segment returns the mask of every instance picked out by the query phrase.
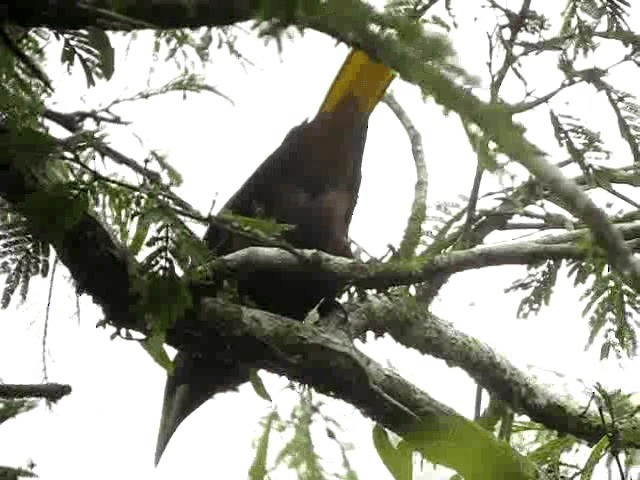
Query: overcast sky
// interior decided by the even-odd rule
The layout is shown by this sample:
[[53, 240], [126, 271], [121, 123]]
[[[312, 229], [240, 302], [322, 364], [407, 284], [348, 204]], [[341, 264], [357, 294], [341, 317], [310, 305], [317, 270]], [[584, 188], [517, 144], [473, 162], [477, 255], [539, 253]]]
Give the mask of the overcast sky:
[[[258, 421], [272, 407], [245, 386], [239, 393], [223, 394], [206, 403], [180, 427], [157, 470], [152, 467], [165, 375], [136, 343], [109, 339], [110, 330], [94, 328], [102, 313], [86, 298], [81, 299], [79, 321], [66, 269], [56, 270], [46, 357], [50, 381], [72, 384], [74, 393], [49, 410], [42, 407], [0, 427], [0, 464], [18, 466], [32, 458], [42, 479], [245, 478], [252, 456], [251, 442], [260, 432]], [[162, 149], [185, 178], [180, 194], [206, 214], [216, 193], [221, 206], [296, 123], [315, 113], [348, 49], [325, 36], [311, 32], [286, 43], [282, 56], [248, 34], [237, 46], [257, 65], [244, 68], [219, 50], [206, 70], [207, 80], [235, 101], [235, 105], [209, 94], [166, 97], [122, 107], [118, 111], [134, 123], [129, 127], [109, 130], [114, 147], [140, 160], [148, 148]], [[525, 269], [505, 266], [457, 275], [449, 282], [434, 305], [435, 312], [496, 349], [519, 366], [535, 365], [534, 373], [557, 390], [585, 396], [582, 385], [598, 381], [630, 391], [640, 391], [640, 371], [636, 363], [598, 362], [598, 347], [584, 352], [588, 333], [576, 292], [568, 281], [561, 281], [551, 306], [538, 317], [522, 320], [514, 319], [520, 296], [503, 294], [503, 289]], [[359, 203], [351, 226], [351, 237], [373, 254], [383, 254], [387, 244], [398, 244], [409, 212], [415, 176], [408, 136], [387, 107], [381, 104], [371, 117]], [[453, 200], [469, 191], [476, 165], [456, 115], [445, 116], [432, 101], [423, 102], [416, 88], [396, 79], [391, 88], [422, 134], [429, 173], [428, 202], [432, 212], [436, 201]], [[92, 108], [162, 83], [177, 74], [172, 65], [152, 61], [150, 45], [143, 35], [128, 48], [122, 37], [116, 38], [116, 72], [111, 82], [88, 91], [81, 71], [67, 76], [56, 63], [59, 53], [54, 48], [50, 70], [56, 90], [53, 106], [62, 111]], [[28, 304], [2, 312], [0, 327], [0, 378], [6, 383], [38, 383], [42, 378], [42, 341], [48, 282], [33, 282]], [[380, 362], [389, 362], [409, 380], [464, 415], [472, 416], [475, 387], [464, 372], [383, 339], [361, 347]], [[346, 404], [334, 402], [329, 410], [345, 428], [342, 438], [354, 444], [352, 459], [361, 478], [390, 478], [371, 446], [371, 423]], [[619, 138], [613, 117], [601, 98], [585, 87], [563, 97], [572, 112], [603, 133], [619, 164], [628, 162], [628, 152]], [[486, 24], [472, 22], [478, 11], [459, 11], [460, 31], [451, 36], [463, 67], [483, 78], [483, 88], [476, 93], [486, 99]], [[540, 96], [557, 86], [561, 79], [550, 56], [526, 62], [525, 74]], [[557, 158], [566, 158], [554, 144], [546, 108], [520, 118], [528, 127], [528, 137]], [[267, 386], [286, 415], [294, 397], [283, 389], [286, 382], [271, 375]], [[621, 88], [639, 94], [637, 77], [620, 68], [609, 79]], [[507, 81], [504, 96], [509, 101], [521, 100], [522, 89], [513, 81]], [[596, 59], [597, 66], [606, 67], [621, 54], [610, 50]], [[320, 447], [337, 469], [340, 459], [324, 441]], [[493, 179], [485, 184], [485, 192], [501, 185]], [[524, 170], [514, 167], [509, 170], [521, 174]]]

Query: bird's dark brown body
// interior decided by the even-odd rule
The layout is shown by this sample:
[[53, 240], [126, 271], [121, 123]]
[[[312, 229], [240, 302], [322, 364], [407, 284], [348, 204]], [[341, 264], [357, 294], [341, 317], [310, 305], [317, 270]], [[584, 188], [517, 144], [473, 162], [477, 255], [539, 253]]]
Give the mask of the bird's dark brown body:
[[[373, 63], [363, 52], [355, 51], [350, 54], [333, 84], [320, 112], [311, 120], [294, 127], [287, 135], [280, 146], [269, 156], [224, 207], [234, 214], [249, 217], [264, 217], [295, 227], [284, 233], [285, 240], [296, 248], [321, 250], [333, 255], [351, 257], [348, 236], [348, 230], [357, 199], [361, 176], [361, 166], [369, 115], [391, 80], [392, 72], [382, 65]], [[213, 347], [205, 352], [178, 352], [173, 376], [168, 377], [156, 454], [156, 464], [178, 425], [194, 410], [214, 394], [248, 378], [248, 371], [226, 354]], [[238, 293], [262, 309], [300, 320], [323, 299], [334, 300], [341, 286], [331, 274], [311, 270], [306, 272], [253, 271], [238, 278]], [[205, 241], [215, 255], [223, 255], [253, 245], [249, 240], [212, 225], [205, 234]]]
[[[250, 217], [262, 216], [295, 227], [284, 233], [284, 239], [296, 248], [317, 249], [335, 255], [348, 257], [352, 256], [348, 240], [348, 229], [356, 202], [360, 181], [360, 167], [367, 130], [367, 114], [355, 111], [355, 99], [345, 99], [353, 105], [344, 107], [337, 112], [325, 113], [292, 129], [281, 145], [260, 167], [225, 206], [232, 213]], [[331, 275], [318, 272], [279, 272], [257, 271], [238, 278], [238, 293], [249, 298], [260, 308], [300, 320], [324, 298], [336, 296], [339, 286]], [[249, 246], [250, 242], [243, 238], [235, 237], [220, 228], [210, 227], [204, 237], [214, 254], [221, 255]], [[320, 150], [317, 144], [324, 144]]]

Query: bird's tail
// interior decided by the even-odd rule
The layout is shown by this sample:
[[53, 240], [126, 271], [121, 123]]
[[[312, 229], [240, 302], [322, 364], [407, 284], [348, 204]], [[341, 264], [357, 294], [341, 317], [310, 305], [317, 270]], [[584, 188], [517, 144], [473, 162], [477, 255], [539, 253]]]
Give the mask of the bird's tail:
[[174, 372], [167, 377], [155, 455], [155, 465], [157, 466], [167, 445], [180, 424], [194, 411], [210, 398], [217, 393], [235, 388], [249, 380], [249, 369], [229, 360], [222, 361], [214, 358], [196, 357], [187, 353], [179, 352], [174, 361]]
[[364, 113], [371, 113], [383, 96], [395, 75], [390, 68], [371, 59], [364, 51], [353, 49], [348, 55], [333, 82], [320, 108], [320, 112], [332, 112], [336, 110], [345, 98], [352, 96], [358, 100], [358, 107]]

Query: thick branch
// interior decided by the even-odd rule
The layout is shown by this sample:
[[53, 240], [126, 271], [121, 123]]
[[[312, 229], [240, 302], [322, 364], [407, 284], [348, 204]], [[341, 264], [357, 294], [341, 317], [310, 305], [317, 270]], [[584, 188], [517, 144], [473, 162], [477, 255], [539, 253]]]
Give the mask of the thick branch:
[[243, 361], [257, 368], [264, 368], [312, 386], [319, 391], [345, 400], [362, 410], [364, 414], [396, 432], [405, 432], [421, 416], [431, 414], [456, 414], [450, 408], [436, 401], [394, 373], [386, 369], [357, 350], [346, 335], [342, 337], [334, 331], [298, 322], [293, 322], [280, 316], [254, 309], [229, 305], [217, 300], [207, 299], [203, 303], [200, 321], [234, 342]]
[[200, 27], [205, 25], [218, 26], [228, 25], [253, 18], [261, 2], [254, 0], [147, 0], [143, 2], [135, 0], [115, 1], [105, 0], [33, 0], [26, 2], [22, 0], [5, 0], [0, 3], [0, 18], [4, 17], [13, 23], [26, 27], [45, 27], [55, 29], [81, 29], [90, 26], [95, 26], [111, 30], [131, 30], [137, 28], [187, 28]]
[[42, 398], [54, 402], [71, 393], [71, 388], [69, 385], [53, 383], [45, 383], [47, 384], [26, 385], [0, 384], [0, 398], [11, 399], [34, 398]]
[[[421, 431], [434, 423], [442, 425], [453, 419], [480, 428], [467, 419], [463, 419], [453, 410], [435, 400], [392, 371], [386, 369], [357, 350], [345, 334], [343, 339], [334, 329], [312, 327], [306, 323], [292, 322], [279, 316], [247, 308], [230, 307], [222, 302], [214, 300], [205, 300], [201, 320], [227, 337], [242, 340], [239, 350], [243, 356], [243, 362], [247, 360], [250, 352], [254, 359], [252, 366], [256, 368], [264, 368], [303, 383], [311, 385], [320, 392], [345, 400], [360, 410], [363, 414], [396, 433], [410, 438], [416, 430]], [[546, 476], [533, 474], [536, 470], [533, 464], [511, 450], [513, 461], [513, 478], [546, 478]], [[469, 439], [454, 435], [445, 439], [457, 448]], [[443, 464], [454, 469], [464, 465], [441, 457], [450, 462]], [[484, 433], [483, 440], [493, 442], [493, 438]], [[523, 473], [516, 476], [516, 469]]]
[[[584, 412], [585, 406], [573, 404], [556, 396], [535, 383], [531, 378], [485, 344], [457, 330], [449, 323], [428, 312], [411, 297], [402, 297], [387, 301], [371, 301], [369, 306], [361, 306], [354, 312], [350, 312], [355, 336], [370, 330], [379, 335], [388, 334], [400, 343], [423, 353], [445, 360], [449, 366], [462, 368], [481, 386], [501, 400], [507, 402], [515, 411], [523, 414], [553, 430], [573, 435], [593, 445], [607, 433], [596, 411]], [[631, 445], [640, 445], [640, 426], [636, 420], [625, 423], [620, 432], [623, 438]]]

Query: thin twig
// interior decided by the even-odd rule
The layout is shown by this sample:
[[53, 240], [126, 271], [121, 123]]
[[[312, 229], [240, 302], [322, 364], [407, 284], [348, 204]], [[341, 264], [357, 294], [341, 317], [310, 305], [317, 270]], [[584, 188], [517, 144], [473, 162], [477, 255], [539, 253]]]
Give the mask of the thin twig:
[[47, 344], [49, 321], [49, 316], [51, 307], [51, 303], [53, 288], [54, 281], [56, 269], [58, 263], [58, 259], [57, 255], [56, 255], [52, 266], [48, 293], [47, 304], [45, 314], [43, 334], [42, 341], [42, 349], [41, 353], [42, 357], [43, 373], [43, 380], [48, 383], [48, 376], [46, 356], [47, 348]]
[[394, 257], [403, 258], [409, 258], [414, 255], [420, 243], [422, 235], [422, 227], [426, 217], [426, 204], [428, 185], [428, 174], [424, 157], [424, 152], [422, 139], [421, 135], [405, 111], [395, 98], [391, 92], [387, 92], [383, 98], [383, 102], [389, 107], [396, 116], [404, 128], [409, 138], [416, 169], [416, 183], [414, 189], [414, 198], [408, 222], [399, 249]]

